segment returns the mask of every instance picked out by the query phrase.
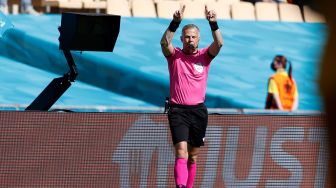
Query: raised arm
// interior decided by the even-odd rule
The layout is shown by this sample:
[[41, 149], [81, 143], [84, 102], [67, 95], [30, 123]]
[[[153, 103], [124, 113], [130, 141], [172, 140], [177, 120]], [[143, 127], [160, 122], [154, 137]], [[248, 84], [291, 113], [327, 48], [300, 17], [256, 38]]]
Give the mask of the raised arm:
[[180, 9], [174, 12], [173, 19], [171, 22], [169, 26], [163, 35], [160, 42], [162, 51], [165, 57], [172, 55], [174, 51], [174, 48], [171, 42], [173, 38], [174, 34], [182, 20], [184, 11], [185, 9], [185, 5], [182, 5]]
[[218, 26], [217, 21], [216, 12], [213, 10], [208, 10], [207, 6], [205, 6], [205, 12], [206, 18], [209, 22], [212, 32], [213, 40], [214, 40], [211, 45], [210, 44], [209, 51], [210, 55], [214, 56], [215, 57], [219, 52], [224, 43], [223, 39]]

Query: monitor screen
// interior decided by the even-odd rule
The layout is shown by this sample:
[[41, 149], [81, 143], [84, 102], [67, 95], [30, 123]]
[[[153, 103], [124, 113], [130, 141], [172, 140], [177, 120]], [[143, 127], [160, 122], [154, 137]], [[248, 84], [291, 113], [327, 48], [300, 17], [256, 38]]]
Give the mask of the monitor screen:
[[60, 29], [59, 48], [63, 50], [93, 51], [113, 51], [119, 33], [120, 25], [120, 16], [116, 15], [99, 14], [85, 13], [62, 13], [61, 24]]

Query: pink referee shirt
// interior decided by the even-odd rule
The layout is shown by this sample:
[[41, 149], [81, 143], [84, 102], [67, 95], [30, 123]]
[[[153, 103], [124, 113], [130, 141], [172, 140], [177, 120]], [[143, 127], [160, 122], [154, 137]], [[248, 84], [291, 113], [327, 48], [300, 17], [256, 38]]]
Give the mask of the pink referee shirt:
[[209, 47], [198, 50], [196, 54], [189, 55], [184, 53], [180, 48], [174, 48], [174, 53], [170, 56], [166, 57], [168, 62], [168, 66], [170, 75], [170, 91], [171, 103], [175, 104], [190, 105], [195, 105], [204, 102], [205, 98], [206, 87], [209, 69], [212, 58], [208, 56], [208, 52]]

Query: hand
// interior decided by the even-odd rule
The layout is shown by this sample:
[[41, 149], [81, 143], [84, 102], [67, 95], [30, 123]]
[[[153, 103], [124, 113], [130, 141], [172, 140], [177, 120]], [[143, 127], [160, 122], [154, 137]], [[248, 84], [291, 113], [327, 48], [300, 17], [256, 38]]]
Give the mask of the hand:
[[173, 16], [173, 20], [177, 22], [180, 22], [182, 20], [184, 11], [185, 9], [185, 5], [183, 4], [180, 8], [179, 10], [175, 11], [174, 15]]
[[206, 19], [210, 22], [215, 22], [216, 20], [216, 12], [213, 10], [208, 10], [207, 5], [205, 5], [205, 13]]

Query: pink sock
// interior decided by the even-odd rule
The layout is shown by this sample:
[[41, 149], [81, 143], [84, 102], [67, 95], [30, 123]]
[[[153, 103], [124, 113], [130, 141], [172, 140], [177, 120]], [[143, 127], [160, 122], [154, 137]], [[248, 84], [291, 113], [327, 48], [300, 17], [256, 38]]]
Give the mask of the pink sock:
[[188, 171], [188, 178], [186, 188], [192, 188], [193, 186], [194, 181], [196, 174], [196, 163], [187, 162], [189, 163], [187, 163]]
[[175, 163], [174, 171], [175, 181], [176, 185], [182, 185], [186, 186], [187, 182], [188, 175], [187, 160], [188, 159], [180, 158], [176, 158]]

